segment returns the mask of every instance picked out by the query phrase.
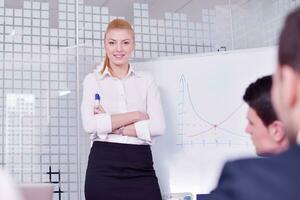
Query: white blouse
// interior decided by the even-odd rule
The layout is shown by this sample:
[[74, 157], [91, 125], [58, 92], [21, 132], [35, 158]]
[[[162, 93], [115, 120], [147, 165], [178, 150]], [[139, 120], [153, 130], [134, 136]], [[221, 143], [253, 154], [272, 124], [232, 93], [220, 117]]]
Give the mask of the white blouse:
[[[133, 67], [131, 66], [126, 77], [121, 80], [112, 76], [107, 68], [101, 75], [98, 69], [87, 75], [83, 82], [83, 97], [81, 107], [83, 126], [84, 130], [90, 134], [91, 141], [102, 141], [131, 144], [151, 144], [154, 138], [163, 134], [165, 129], [165, 121], [158, 88], [153, 79], [150, 75], [144, 72], [135, 71]], [[148, 114], [150, 119], [137, 122], [134, 125], [137, 133], [137, 137], [125, 136], [111, 133], [112, 129], [111, 115], [120, 113], [131, 112], [134, 111], [140, 111]], [[96, 92], [100, 95], [100, 103], [106, 113], [94, 114], [95, 97]]]

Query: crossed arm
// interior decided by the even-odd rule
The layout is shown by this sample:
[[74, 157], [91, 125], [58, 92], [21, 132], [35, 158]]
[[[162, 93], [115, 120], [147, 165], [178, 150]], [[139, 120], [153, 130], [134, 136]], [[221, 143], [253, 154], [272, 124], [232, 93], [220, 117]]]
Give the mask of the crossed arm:
[[[112, 133], [114, 134], [118, 134], [126, 136], [137, 137], [136, 129], [134, 125], [134, 123], [145, 120], [148, 120], [149, 118], [148, 114], [137, 111], [133, 112], [130, 112], [118, 114], [115, 114], [111, 115]], [[94, 113], [95, 114], [105, 113], [104, 109], [101, 107], [99, 108], [95, 108]]]
[[159, 136], [163, 134], [165, 129], [165, 124], [162, 106], [161, 107], [160, 97], [158, 89], [153, 81], [150, 81], [147, 90], [147, 97], [146, 101], [147, 113], [136, 111], [124, 113], [118, 113], [112, 114], [106, 113], [104, 109], [95, 109], [94, 101], [95, 91], [97, 91], [97, 83], [93, 76], [89, 76], [84, 80], [83, 89], [83, 98], [81, 108], [83, 124], [83, 127], [87, 133], [95, 133], [101, 138], [106, 138], [108, 134], [118, 134], [127, 136], [136, 137], [142, 140], [146, 141], [150, 143], [153, 138]]

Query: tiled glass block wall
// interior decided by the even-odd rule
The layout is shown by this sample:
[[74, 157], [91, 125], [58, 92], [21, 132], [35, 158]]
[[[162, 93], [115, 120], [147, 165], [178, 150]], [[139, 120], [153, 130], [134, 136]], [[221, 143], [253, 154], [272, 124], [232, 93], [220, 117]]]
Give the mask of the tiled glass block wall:
[[5, 6], [5, 1], [1, 0], [0, 5], [0, 132], [0, 163], [20, 182], [25, 183], [52, 182], [55, 186], [54, 199], [78, 199], [79, 190], [78, 183], [79, 178], [78, 153], [78, 136], [79, 132], [77, 120], [78, 112], [78, 105], [76, 52], [74, 47], [76, 43], [75, 18], [75, 1], [68, 3], [67, 20], [59, 19], [59, 28], [50, 27], [49, 16], [50, 11], [48, 2], [28, 1], [23, 1], [21, 8], [16, 8]]
[[[103, 46], [103, 39], [105, 30], [109, 21], [115, 18], [127, 18], [123, 16], [115, 16], [111, 14], [110, 8], [100, 5], [96, 6], [82, 0], [58, 0], [52, 1], [42, 0], [10, 0], [16, 1], [18, 6], [13, 7], [6, 0], [0, 0], [0, 164], [13, 174], [18, 181], [23, 183], [36, 182], [52, 182], [55, 186], [54, 200], [66, 199], [70, 200], [83, 199], [83, 185], [90, 144], [88, 135], [82, 130], [79, 110], [83, 77], [97, 67], [105, 53]], [[201, 13], [199, 20], [190, 20], [189, 13], [168, 11], [159, 17], [152, 17], [150, 5], [143, 3], [132, 3], [131, 15], [128, 19], [132, 24], [136, 33], [136, 46], [133, 59], [141, 59], [184, 54], [201, 53], [274, 45], [283, 19], [287, 12], [298, 5], [300, 0], [232, 0], [225, 4], [212, 7], [195, 8], [195, 12]]]
[[136, 45], [135, 58], [153, 58], [161, 56], [170, 56], [184, 54], [197, 53], [210, 52], [215, 50], [213, 45], [214, 41], [210, 34], [215, 30], [215, 21], [216, 15], [215, 10], [203, 9], [203, 22], [190, 22], [188, 19], [187, 14], [181, 13], [174, 13], [166, 12], [164, 19], [151, 19], [149, 16], [148, 4], [136, 4], [134, 6], [134, 23], [133, 23], [136, 34]]
[[300, 0], [249, 0], [232, 0], [231, 7], [230, 5], [232, 20], [232, 28], [233, 32], [232, 41], [232, 49], [239, 49], [260, 47], [265, 46], [269, 46], [277, 44], [278, 35], [285, 18], [286, 14], [300, 5]]

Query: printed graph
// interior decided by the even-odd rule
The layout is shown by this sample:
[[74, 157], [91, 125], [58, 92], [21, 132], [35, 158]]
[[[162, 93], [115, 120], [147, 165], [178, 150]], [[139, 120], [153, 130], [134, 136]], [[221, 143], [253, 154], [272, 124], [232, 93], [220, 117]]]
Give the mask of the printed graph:
[[[176, 145], [203, 145], [201, 146], [213, 145], [217, 146], [224, 145], [229, 147], [234, 146], [252, 146], [250, 136], [245, 133], [243, 128], [238, 127], [233, 129], [237, 119], [246, 117], [242, 111], [247, 105], [241, 101], [239, 105], [233, 106], [231, 105], [232, 108], [230, 112], [222, 113], [221, 109], [219, 113], [215, 110], [218, 109], [218, 104], [221, 103], [223, 97], [216, 99], [211, 99], [208, 105], [202, 102], [196, 102], [192, 97], [201, 95], [201, 91], [197, 94], [191, 93], [190, 87], [185, 75], [181, 75], [179, 81], [179, 100], [177, 108], [177, 136]], [[210, 117], [215, 115], [219, 117]], [[211, 113], [207, 111], [211, 109]], [[193, 88], [198, 87], [193, 85]], [[211, 108], [207, 107], [211, 105]]]

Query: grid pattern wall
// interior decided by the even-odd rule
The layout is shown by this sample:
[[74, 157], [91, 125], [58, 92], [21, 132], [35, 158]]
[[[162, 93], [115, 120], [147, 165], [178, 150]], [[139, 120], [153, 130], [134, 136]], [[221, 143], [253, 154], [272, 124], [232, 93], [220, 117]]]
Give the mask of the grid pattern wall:
[[135, 58], [153, 58], [161, 56], [170, 56], [183, 54], [198, 53], [211, 52], [215, 50], [215, 45], [214, 47], [215, 39], [213, 33], [215, 30], [215, 25], [216, 13], [214, 9], [202, 9], [202, 23], [189, 22], [186, 14], [174, 13], [165, 13], [164, 19], [151, 19], [149, 16], [149, 12], [148, 5], [135, 3], [134, 5], [134, 27], [136, 34], [136, 45]]
[[[0, 47], [1, 65], [0, 69], [1, 79], [0, 87], [1, 109], [1, 162], [15, 177], [20, 182], [26, 183], [33, 182], [51, 182], [55, 184], [55, 199], [78, 199], [77, 177], [78, 172], [77, 157], [77, 135], [76, 122], [77, 110], [76, 87], [76, 71], [75, 52], [73, 48], [67, 48], [75, 45], [75, 14], [69, 16], [66, 28], [49, 28], [49, 4], [44, 2], [24, 1], [23, 9], [9, 8], [4, 8], [4, 0], [0, 0]], [[75, 1], [68, 6], [75, 8]]]
[[277, 44], [278, 36], [285, 17], [288, 12], [300, 5], [300, 0], [275, 0], [265, 1], [255, 0], [247, 1], [241, 0], [231, 6], [232, 16], [233, 35], [233, 39], [234, 49], [238, 49], [251, 48], [274, 45]]
[[231, 10], [229, 5], [219, 5], [215, 7], [216, 18], [215, 23], [215, 28], [213, 32], [212, 30], [212, 33], [215, 39], [214, 42], [215, 49], [218, 51], [224, 51], [233, 49], [232, 38], [232, 29]]

